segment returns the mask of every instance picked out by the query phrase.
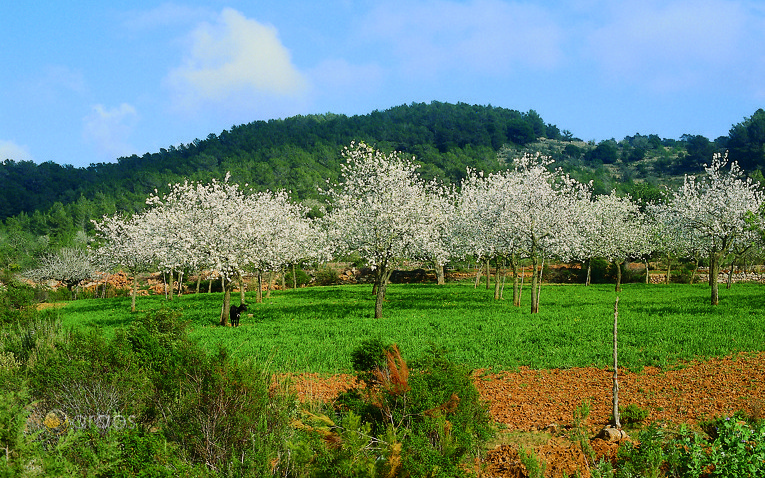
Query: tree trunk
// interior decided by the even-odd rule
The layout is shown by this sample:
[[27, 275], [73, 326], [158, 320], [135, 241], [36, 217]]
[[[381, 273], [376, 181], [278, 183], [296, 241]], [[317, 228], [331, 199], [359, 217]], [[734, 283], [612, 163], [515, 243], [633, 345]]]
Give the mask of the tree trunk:
[[445, 280], [444, 265], [436, 261], [434, 266], [437, 278], [437, 284], [439, 285], [443, 285], [445, 284]]
[[519, 285], [518, 268], [517, 257], [512, 255], [511, 260], [511, 265], [513, 273], [513, 305], [519, 308], [520, 304], [520, 294]]
[[541, 287], [543, 280], [543, 276], [545, 260], [545, 257], [543, 256], [539, 273], [539, 277], [537, 286], [536, 305], [537, 312], [538, 312], [541, 293]]
[[645, 276], [645, 282], [646, 284], [650, 284], [650, 278], [649, 267], [650, 265], [648, 260], [646, 258], [645, 263], [645, 267], [646, 271]]
[[199, 294], [200, 292], [200, 288], [202, 276], [202, 272], [201, 269], [198, 273], [196, 284], [196, 294]]
[[379, 271], [377, 282], [375, 309], [375, 318], [377, 319], [382, 318], [382, 308], [386, 292], [387, 284], [392, 271], [386, 266], [378, 267]]
[[285, 274], [286, 269], [282, 268], [280, 272], [281, 276], [281, 286], [282, 290], [286, 290], [286, 272]]
[[474, 289], [476, 289], [480, 283], [480, 279], [482, 271], [483, 265], [482, 263], [479, 263], [479, 266], [476, 275], [476, 277], [474, 285]]
[[614, 264], [616, 268], [617, 275], [615, 291], [617, 292], [621, 292], [622, 270], [622, 262], [615, 260], [614, 259]]
[[293, 289], [296, 289], [297, 287], [296, 267], [296, 266], [293, 262], [292, 267], [292, 273], [293, 285]]
[[586, 280], [585, 285], [588, 286], [591, 284], [591, 276], [592, 262], [591, 258], [587, 260], [587, 265]]
[[174, 269], [171, 268], [169, 272], [169, 279], [168, 281], [169, 287], [168, 286], [169, 294], [168, 300], [172, 301], [174, 297]]
[[619, 408], [618, 391], [619, 393], [618, 376], [617, 344], [618, 304], [619, 298], [616, 297], [614, 308], [613, 344], [613, 408], [614, 426], [617, 428], [621, 428]]
[[[689, 282], [689, 286], [693, 284], [696, 276], [697, 275], [698, 267], [700, 260], [699, 256], [695, 257], [694, 265]], [[711, 283], [710, 281], [710, 285], [711, 287]]]
[[490, 260], [488, 257], [485, 264], [486, 268], [486, 290], [490, 289], [491, 274], [490, 265]]
[[246, 301], [246, 287], [245, 282], [243, 276], [239, 275], [240, 300], [240, 304], [244, 304]]
[[496, 262], [495, 282], [494, 293], [494, 299], [499, 301], [500, 297], [500, 288], [501, 286], [500, 281], [500, 277], [502, 270], [500, 263], [500, 259], [497, 257]]
[[136, 312], [136, 303], [137, 289], [138, 283], [136, 274], [134, 274], [133, 277], [133, 281], [131, 295], [131, 312]]
[[184, 276], [183, 270], [180, 270], [178, 276], [178, 286], [177, 295], [180, 297], [182, 295], [183, 287], [183, 274]]
[[718, 280], [720, 268], [720, 264], [722, 257], [722, 252], [712, 251], [710, 254], [710, 260], [709, 281], [711, 288], [711, 305], [719, 305]]
[[521, 269], [521, 274], [520, 285], [518, 293], [518, 307], [521, 304], [523, 288], [525, 280], [525, 265], [523, 265]]
[[538, 303], [537, 298], [538, 292], [537, 287], [539, 280], [539, 258], [535, 253], [532, 257], [532, 269], [531, 292], [531, 313], [533, 314], [538, 313]]
[[726, 285], [726, 289], [730, 289], [732, 285], [732, 278], [734, 270], [735, 262], [735, 256], [731, 262], [731, 264]]
[[274, 280], [274, 273], [273, 271], [269, 271], [268, 275], [267, 284], [266, 298], [270, 298], [272, 286], [272, 284]]
[[223, 309], [222, 311], [220, 325], [225, 327], [229, 325], [229, 314], [231, 302], [231, 290], [233, 282], [229, 282], [229, 285], [223, 280], [222, 284], [224, 291]]
[[667, 257], [667, 271], [665, 284], [669, 284], [671, 280], [671, 275], [670, 277], [671, 271], [671, 256], [668, 252]]
[[262, 303], [263, 296], [262, 293], [262, 271], [259, 269], [257, 273], [257, 284], [256, 299], [256, 303]]

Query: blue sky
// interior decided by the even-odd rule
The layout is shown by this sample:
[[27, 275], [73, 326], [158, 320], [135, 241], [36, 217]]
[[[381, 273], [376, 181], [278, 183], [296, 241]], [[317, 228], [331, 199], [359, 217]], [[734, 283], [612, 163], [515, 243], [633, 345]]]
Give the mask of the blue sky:
[[83, 1], [43, 1], [35, 2], [8, 1], [0, 3], [0, 159], [47, 161], [78, 166], [115, 161], [116, 157], [153, 152], [256, 120], [329, 112], [355, 115], [413, 102], [462, 102], [538, 112], [543, 119], [585, 140], [619, 139], [637, 133], [677, 138], [686, 133], [716, 138], [765, 105], [765, 2], [714, 0], [573, 0], [569, 1], [449, 0], [367, 1], [346, 0], [300, 1]]

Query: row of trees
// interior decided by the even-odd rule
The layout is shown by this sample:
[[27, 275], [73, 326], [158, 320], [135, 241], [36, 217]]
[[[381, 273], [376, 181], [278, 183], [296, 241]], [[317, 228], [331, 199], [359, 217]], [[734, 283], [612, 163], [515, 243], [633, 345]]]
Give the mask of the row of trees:
[[585, 261], [603, 257], [619, 267], [625, 260], [660, 253], [673, 257], [709, 257], [712, 305], [718, 302], [717, 277], [722, 259], [728, 254], [743, 254], [760, 240], [760, 215], [763, 199], [758, 185], [744, 176], [735, 162], [729, 164], [726, 156], [716, 154], [702, 177], [686, 176], [683, 186], [668, 192], [665, 201], [641, 205], [626, 196], [612, 194], [592, 196], [590, 184], [581, 183], [552, 167], [551, 159], [538, 155], [525, 155], [512, 161], [512, 169], [488, 174], [471, 169], [458, 189], [433, 180], [426, 183], [418, 174], [416, 165], [397, 151], [387, 155], [363, 143], [353, 143], [343, 151], [344, 162], [340, 179], [323, 189], [328, 210], [309, 219], [308, 209], [289, 200], [287, 192], [248, 192], [226, 179], [222, 182], [175, 184], [168, 193], [150, 195], [145, 212], [131, 216], [109, 216], [96, 223], [100, 241], [96, 252], [102, 264], [136, 273], [154, 268], [169, 271], [215, 269], [224, 279], [224, 304], [221, 323], [226, 324], [232, 286], [244, 273], [278, 270], [302, 260], [320, 261], [356, 252], [375, 271], [376, 317], [382, 317], [382, 305], [390, 275], [405, 259], [431, 260], [439, 271], [450, 258], [471, 256], [497, 265], [497, 273], [509, 264], [513, 275], [513, 303], [520, 305], [519, 265], [523, 259], [532, 262], [531, 313], [539, 312], [538, 284], [545, 261]]
[[[355, 252], [375, 270], [376, 317], [382, 316], [382, 305], [390, 273], [407, 257], [434, 261], [438, 272], [450, 258], [472, 256], [496, 264], [498, 273], [508, 263], [513, 271], [513, 302], [519, 306], [518, 266], [524, 258], [532, 264], [532, 312], [539, 312], [538, 282], [545, 260], [586, 261], [601, 257], [615, 264], [618, 273], [624, 260], [658, 252], [671, 257], [709, 257], [712, 304], [718, 303], [717, 278], [722, 260], [727, 254], [743, 254], [759, 240], [758, 225], [762, 196], [756, 184], [745, 178], [735, 163], [728, 164], [727, 157], [716, 155], [702, 178], [687, 176], [682, 186], [668, 194], [665, 201], [640, 206], [629, 197], [613, 194], [592, 196], [591, 187], [551, 168], [551, 159], [527, 154], [513, 161], [511, 169], [491, 174], [470, 170], [458, 190], [419, 177], [416, 164], [396, 152], [387, 155], [364, 144], [352, 144], [342, 152], [345, 159], [340, 180], [324, 190], [330, 212], [310, 220], [307, 208], [290, 201], [286, 192], [247, 192], [227, 179], [208, 183], [188, 182], [171, 185], [169, 193], [150, 195], [145, 211], [131, 216], [111, 215], [95, 223], [101, 245], [95, 249], [96, 265], [67, 248], [43, 260], [41, 267], [27, 274], [35, 279], [53, 278], [65, 281], [70, 288], [97, 269], [122, 268], [133, 276], [155, 268], [166, 272], [214, 270], [224, 278], [224, 304], [221, 320], [226, 325], [231, 288], [244, 273], [276, 270], [303, 260], [322, 260]], [[133, 286], [133, 310], [137, 286]]]

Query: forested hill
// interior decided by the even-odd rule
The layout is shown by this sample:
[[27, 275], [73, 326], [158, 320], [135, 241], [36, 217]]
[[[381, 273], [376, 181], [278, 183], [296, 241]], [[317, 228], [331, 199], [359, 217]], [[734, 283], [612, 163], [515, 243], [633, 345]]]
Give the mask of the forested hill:
[[300, 116], [280, 120], [260, 121], [233, 127], [218, 134], [144, 155], [119, 158], [116, 163], [98, 163], [85, 168], [9, 160], [0, 163], [0, 217], [6, 224], [32, 233], [65, 236], [74, 231], [88, 229], [90, 219], [120, 211], [131, 211], [141, 208], [148, 193], [186, 179], [205, 181], [231, 173], [232, 181], [249, 184], [257, 189], [288, 189], [297, 200], [316, 197], [316, 186], [338, 175], [342, 148], [352, 141], [365, 141], [387, 151], [398, 150], [415, 156], [422, 165], [421, 175], [457, 183], [468, 167], [491, 171], [504, 167], [497, 159], [497, 151], [504, 146], [517, 150], [539, 150], [554, 157], [558, 164], [582, 179], [594, 179], [597, 191], [606, 191], [613, 187], [629, 190], [638, 183], [641, 189], [665, 181], [667, 174], [681, 175], [686, 172], [699, 172], [701, 163], [708, 162], [713, 152], [730, 146], [750, 170], [764, 168], [765, 112], [761, 110], [731, 129], [731, 135], [711, 141], [701, 136], [687, 135], [675, 140], [637, 134], [623, 139], [584, 143], [567, 131], [546, 123], [535, 110], [524, 112], [498, 107], [433, 102], [399, 106], [358, 116], [332, 114]]
[[527, 144], [539, 136], [561, 137], [557, 127], [545, 124], [536, 112], [523, 113], [509, 109], [461, 104], [414, 104], [352, 117], [333, 114], [298, 116], [281, 120], [259, 121], [233, 127], [229, 130], [154, 153], [120, 158], [117, 163], [101, 163], [82, 168], [43, 163], [5, 161], [0, 170], [0, 220], [24, 211], [45, 210], [57, 201], [67, 204], [84, 196], [87, 200], [109, 201], [113, 198], [118, 209], [131, 209], [140, 204], [149, 192], [185, 178], [200, 180], [223, 177], [230, 170], [233, 180], [263, 188], [292, 190], [299, 199], [315, 195], [315, 185], [338, 173], [341, 149], [353, 140], [366, 141], [383, 149], [395, 149], [411, 153], [427, 165], [425, 173], [455, 180], [467, 166], [496, 169], [495, 153], [504, 143]]

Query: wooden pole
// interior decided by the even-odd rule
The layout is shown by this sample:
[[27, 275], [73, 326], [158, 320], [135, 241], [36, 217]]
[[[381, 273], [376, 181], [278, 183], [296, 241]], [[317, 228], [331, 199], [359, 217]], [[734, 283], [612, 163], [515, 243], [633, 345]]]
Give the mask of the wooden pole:
[[618, 394], [619, 391], [618, 378], [617, 342], [618, 306], [619, 299], [617, 295], [615, 302], [614, 309], [613, 345], [613, 408], [614, 426], [617, 428], [621, 428], [619, 409]]

